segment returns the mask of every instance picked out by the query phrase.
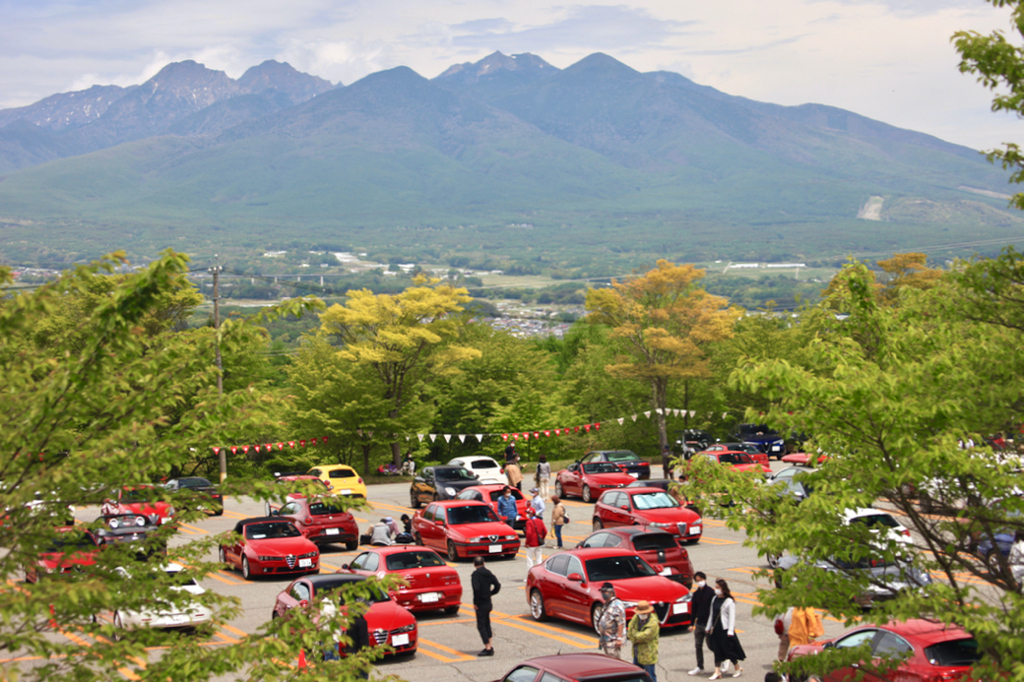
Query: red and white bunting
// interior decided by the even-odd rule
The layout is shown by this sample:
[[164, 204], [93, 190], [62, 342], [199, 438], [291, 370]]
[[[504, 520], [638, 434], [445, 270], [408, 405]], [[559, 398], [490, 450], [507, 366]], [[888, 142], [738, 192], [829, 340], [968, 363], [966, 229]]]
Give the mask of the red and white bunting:
[[501, 434], [502, 439], [506, 442], [509, 440], [509, 434], [507, 433], [503, 433], [505, 434]]
[[551, 436], [551, 432], [550, 430], [546, 430], [543, 432], [546, 437], [550, 437]]
[[249, 445], [243, 445], [242, 448], [243, 453], [247, 454], [249, 450]]
[[590, 432], [591, 426], [590, 424], [586, 424], [583, 428], [584, 428], [585, 432], [588, 433]]
[[306, 443], [306, 440], [302, 439], [299, 440], [300, 447], [305, 447]]
[[601, 426], [600, 422], [597, 422], [593, 424], [593, 428], [596, 430], [600, 430], [600, 426]]
[[231, 448], [230, 448], [233, 454], [237, 454], [238, 448], [237, 446], [231, 446]]
[[213, 447], [212, 449], [214, 453], [215, 454], [219, 454], [219, 453], [221, 449], [220, 447]]

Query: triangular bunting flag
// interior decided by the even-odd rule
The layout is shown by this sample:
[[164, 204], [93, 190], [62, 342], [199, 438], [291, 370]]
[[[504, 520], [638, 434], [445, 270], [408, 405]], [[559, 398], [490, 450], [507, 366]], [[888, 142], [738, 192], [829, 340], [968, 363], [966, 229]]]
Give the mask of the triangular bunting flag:
[[651, 412], [652, 411], [645, 411], [644, 414], [647, 418], [650, 418]]
[[529, 440], [530, 435], [529, 432], [525, 432], [521, 434], [524, 440]]
[[420, 442], [422, 442], [425, 436], [424, 434], [417, 434], [417, 436]]
[[435, 442], [437, 435], [438, 434], [429, 434], [429, 435], [431, 442]]
[[555, 429], [553, 433], [557, 436], [561, 435], [562, 430], [560, 429]]
[[598, 422], [596, 423], [594, 423], [593, 426], [595, 429], [596, 430], [600, 430], [600, 426], [602, 425]]
[[632, 416], [631, 414], [632, 420], [635, 422], [637, 420], [638, 416], [637, 414], [633, 414]]
[[318, 439], [315, 437], [309, 440], [311, 445], [317, 445]]
[[[484, 434], [475, 434], [478, 441], [478, 442], [482, 443], [483, 435]], [[507, 437], [504, 439], [507, 440]]]
[[540, 432], [535, 432], [534, 431], [533, 436], [535, 439], [539, 439], [540, 435]]
[[461, 443], [465, 443], [465, 438], [467, 437], [463, 434], [459, 434], [459, 438]]
[[213, 447], [212, 449], [214, 453], [215, 454], [219, 454], [219, 453], [221, 449], [220, 447]]
[[585, 432], [589, 433], [592, 425], [588, 424], [583, 426], [585, 427], [584, 428]]
[[245, 445], [243, 446], [242, 447], [242, 451], [247, 454], [250, 448], [250, 446], [249, 445]]
[[509, 438], [509, 434], [505, 433], [506, 434], [502, 434], [502, 439], [507, 442]]
[[446, 441], [446, 442], [450, 443], [451, 438], [451, 434], [443, 434]]
[[326, 444], [328, 440], [328, 436], [324, 436], [320, 438], [324, 444]]
[[723, 412], [722, 414], [722, 418], [723, 420], [727, 418], [727, 412]]
[[624, 418], [618, 418], [617, 420], [620, 425], [623, 425], [624, 423]]
[[238, 448], [237, 446], [231, 446], [231, 448], [230, 448], [233, 454], [237, 454]]
[[550, 430], [546, 430], [545, 429], [544, 434], [546, 437], [550, 437], [551, 436], [551, 432]]
[[304, 440], [299, 440], [300, 447], [305, 447], [306, 443], [306, 441]]
[[511, 435], [515, 441], [518, 441], [519, 437], [520, 434], [516, 433]]
[[366, 431], [368, 439], [369, 438], [372, 438], [374, 433], [375, 432], [369, 431], [367, 433]]
[[656, 408], [655, 410], [657, 414], [662, 415], [663, 413], [663, 412], [662, 408]]

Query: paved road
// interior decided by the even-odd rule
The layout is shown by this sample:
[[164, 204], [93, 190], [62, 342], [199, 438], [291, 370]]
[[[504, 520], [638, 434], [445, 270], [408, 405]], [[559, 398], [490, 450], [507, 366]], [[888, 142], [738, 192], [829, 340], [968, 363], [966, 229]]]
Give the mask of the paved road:
[[[513, 561], [494, 561], [488, 565], [504, 586], [494, 600], [493, 620], [495, 657], [477, 659], [481, 644], [475, 625], [470, 586], [471, 562], [456, 563], [464, 588], [463, 608], [457, 615], [429, 614], [419, 617], [419, 651], [414, 657], [381, 662], [378, 673], [396, 675], [410, 682], [450, 682], [454, 679], [481, 682], [495, 681], [518, 662], [535, 656], [567, 652], [596, 651], [598, 644], [592, 629], [556, 620], [538, 624], [530, 617], [525, 594], [526, 560], [523, 552]], [[721, 521], [706, 520], [703, 541], [688, 548], [695, 568], [708, 574], [711, 581], [720, 577], [728, 581], [737, 600], [737, 632], [748, 656], [742, 677], [761, 680], [777, 654], [778, 640], [768, 619], [751, 615], [758, 585], [750, 575], [763, 565], [752, 548], [743, 547], [744, 535], [727, 529]], [[276, 594], [289, 584], [290, 578], [266, 578], [247, 582], [235, 571], [221, 571], [204, 579], [205, 588], [240, 599], [243, 609], [241, 615], [223, 627], [218, 637], [228, 645], [244, 633], [254, 632], [269, 619]], [[696, 665], [692, 635], [673, 629], [661, 632], [659, 681], [692, 679], [685, 673]], [[358, 510], [355, 514], [362, 530], [379, 517], [410, 513], [407, 482], [372, 486], [368, 492], [373, 513]], [[263, 515], [263, 504], [249, 499], [227, 499], [225, 514], [182, 527], [182, 540], [230, 530], [241, 517]], [[590, 534], [592, 505], [569, 499], [566, 503], [573, 522], [562, 534], [568, 548]], [[321, 571], [334, 571], [358, 552], [345, 552], [343, 546], [324, 547]], [[833, 635], [842, 631], [842, 625], [826, 620], [826, 634]], [[81, 519], [90, 521], [89, 510], [82, 510]], [[713, 659], [707, 651], [707, 668]]]

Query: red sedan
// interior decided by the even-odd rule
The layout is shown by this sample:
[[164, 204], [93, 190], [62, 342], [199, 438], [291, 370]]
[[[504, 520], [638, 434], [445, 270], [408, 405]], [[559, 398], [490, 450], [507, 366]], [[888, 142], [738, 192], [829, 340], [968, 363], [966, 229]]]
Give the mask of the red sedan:
[[[388, 595], [379, 594], [372, 602], [365, 616], [371, 645], [390, 645], [395, 655], [410, 655], [416, 652], [418, 631], [415, 617]], [[365, 580], [363, 576], [348, 574], [330, 574], [304, 577], [294, 581], [283, 591], [277, 595], [271, 618], [285, 617], [290, 610], [297, 608], [306, 608], [317, 599], [332, 591], [342, 588], [346, 585]], [[340, 610], [343, 614], [347, 609], [342, 601]], [[338, 653], [344, 656], [344, 651]]]
[[[717, 463], [730, 466], [733, 471], [755, 471], [767, 475], [771, 475], [771, 469], [768, 464], [756, 462], [748, 453], [726, 452], [710, 452], [706, 451], [694, 455], [694, 458], [701, 457], [705, 457], [711, 461]], [[685, 464], [680, 470], [680, 480], [685, 480], [688, 476], [688, 472]]]
[[305, 537], [318, 544], [344, 543], [348, 551], [358, 549], [359, 529], [352, 514], [344, 510], [334, 497], [321, 497], [307, 498], [300, 493], [292, 493], [287, 496], [287, 502], [280, 506], [267, 503], [268, 515], [282, 518], [291, 521]]
[[305, 537], [292, 522], [275, 517], [256, 517], [237, 522], [234, 532], [242, 537], [233, 544], [219, 547], [220, 562], [240, 569], [244, 578], [249, 581], [253, 576], [295, 573], [318, 573], [320, 554], [316, 544]]
[[598, 653], [560, 653], [555, 655], [533, 658], [521, 663], [508, 672], [499, 682], [545, 682], [551, 680], [558, 680], [562, 682], [608, 682], [612, 680], [616, 682], [651, 682], [649, 675], [641, 668], [628, 662]]
[[537, 620], [555, 617], [584, 624], [592, 627], [599, 619], [604, 606], [599, 587], [609, 581], [615, 586], [616, 594], [625, 604], [627, 619], [632, 617], [638, 600], [647, 600], [652, 604], [662, 627], [689, 626], [692, 621], [691, 598], [689, 590], [683, 585], [660, 575], [636, 553], [624, 549], [602, 548], [572, 549], [552, 556], [542, 564], [531, 568], [527, 577], [526, 593], [531, 615]]
[[[506, 485], [480, 485], [466, 488], [457, 495], [455, 499], [487, 502], [497, 515], [498, 509], [497, 499], [502, 497]], [[518, 489], [510, 488], [512, 497], [516, 500], [517, 518], [515, 526], [518, 529], [524, 529], [527, 516], [527, 508], [530, 504]]]
[[99, 550], [99, 545], [92, 534], [74, 526], [64, 526], [56, 529], [57, 536], [40, 556], [35, 564], [25, 568], [25, 578], [27, 582], [36, 583], [44, 576], [68, 573], [93, 565]]
[[463, 500], [448, 500], [430, 503], [426, 509], [417, 512], [412, 520], [413, 533], [416, 544], [444, 551], [450, 561], [478, 556], [496, 556], [515, 557], [520, 547], [519, 535], [512, 528], [500, 520], [488, 503]]
[[[797, 453], [791, 453], [781, 457], [781, 461], [789, 464], [806, 466], [811, 462], [814, 457], [814, 455], [808, 453], [801, 452]], [[817, 455], [817, 464], [822, 464], [828, 459], [828, 455], [824, 454]]]
[[758, 449], [756, 445], [751, 444], [733, 443], [719, 443], [708, 446], [703, 452], [706, 453], [717, 453], [748, 454], [757, 464], [769, 465], [770, 461], [768, 455]]
[[101, 516], [109, 516], [127, 514], [145, 515], [155, 525], [159, 525], [172, 522], [175, 514], [175, 509], [169, 502], [159, 499], [161, 494], [154, 485], [138, 485], [118, 488], [115, 494], [105, 500], [100, 510]]
[[558, 472], [555, 483], [556, 495], [563, 499], [572, 495], [580, 496], [585, 502], [590, 502], [606, 490], [610, 489], [621, 488], [633, 482], [636, 478], [622, 471], [617, 464], [610, 462], [588, 462], [571, 464], [568, 468]]
[[853, 628], [837, 638], [821, 640], [810, 644], [794, 646], [789, 653], [788, 660], [819, 653], [825, 648], [845, 649], [869, 645], [875, 660], [884, 657], [907, 657], [904, 661], [891, 670], [871, 671], [866, 663], [856, 664], [833, 670], [822, 677], [827, 682], [835, 682], [858, 679], [873, 680], [919, 680], [923, 682], [969, 679], [973, 665], [981, 657], [976, 640], [962, 628], [920, 619], [913, 619], [902, 622], [891, 622], [885, 625], [869, 625]]
[[661, 530], [649, 530], [639, 526], [628, 526], [596, 531], [577, 545], [578, 548], [618, 548], [632, 550], [651, 565], [659, 574], [681, 583], [690, 589], [693, 581], [693, 566], [686, 549], [680, 547], [674, 536]]
[[646, 529], [656, 529], [663, 530], [675, 536], [679, 542], [696, 543], [700, 541], [703, 527], [701, 515], [689, 507], [685, 506], [669, 493], [659, 488], [649, 487], [647, 488], [630, 488], [605, 492], [595, 505], [593, 517], [593, 527], [595, 531], [606, 527], [629, 526], [640, 526]]
[[394, 573], [401, 576], [405, 584], [392, 595], [400, 605], [414, 612], [443, 609], [447, 614], [456, 614], [460, 607], [463, 590], [457, 571], [447, 565], [443, 559], [433, 550], [421, 546], [406, 545], [404, 546], [376, 547], [356, 556], [350, 564], [343, 565], [341, 572], [356, 574], [367, 577], [374, 576], [381, 577], [386, 573]]

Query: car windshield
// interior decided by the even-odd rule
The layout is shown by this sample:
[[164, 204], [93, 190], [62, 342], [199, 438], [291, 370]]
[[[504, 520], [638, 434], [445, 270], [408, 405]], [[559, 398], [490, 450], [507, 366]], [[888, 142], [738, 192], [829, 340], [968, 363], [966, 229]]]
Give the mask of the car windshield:
[[608, 581], [653, 576], [657, 574], [652, 567], [638, 556], [616, 556], [590, 559], [586, 561], [586, 568], [590, 581]]
[[970, 666], [981, 659], [981, 654], [976, 641], [972, 637], [942, 642], [925, 648], [924, 652], [925, 656], [932, 665], [943, 666]]
[[880, 526], [891, 528], [897, 528], [901, 525], [895, 518], [888, 514], [869, 514], [852, 518], [850, 522], [865, 525], [869, 527]]
[[348, 469], [339, 469], [335, 470], [332, 470], [329, 475], [330, 478], [347, 478], [356, 477], [355, 471]]
[[187, 478], [179, 479], [177, 483], [178, 487], [189, 489], [194, 488], [213, 487], [210, 481], [204, 478], [198, 477], [189, 477]]
[[675, 549], [677, 546], [674, 536], [667, 533], [652, 533], [650, 534], [639, 534], [633, 537], [633, 546], [638, 551], [646, 551], [662, 549]]
[[245, 537], [252, 540], [265, 539], [274, 539], [300, 536], [301, 534], [295, 526], [289, 522], [268, 522], [264, 523], [256, 523], [244, 525]]
[[610, 462], [620, 462], [639, 461], [640, 457], [631, 451], [611, 451], [605, 453], [606, 460]]
[[577, 677], [577, 682], [652, 682], [650, 677], [646, 672], [638, 671], [634, 673], [611, 675], [606, 675], [590, 677]]
[[465, 468], [459, 467], [457, 468], [441, 468], [435, 469], [435, 479], [441, 481], [462, 481], [477, 480], [477, 476]]
[[583, 464], [582, 466], [584, 473], [591, 474], [618, 473], [622, 470], [616, 465], [610, 462], [594, 462]]
[[666, 492], [662, 491], [632, 495], [632, 499], [634, 505], [637, 510], [644, 510], [670, 508], [674, 508], [680, 506], [678, 501]]
[[309, 512], [315, 516], [339, 514], [343, 514], [346, 513], [344, 509], [339, 503], [330, 501], [317, 501], [319, 502], [314, 502], [309, 505]]
[[122, 499], [133, 502], [147, 501], [156, 497], [155, 492], [150, 488], [134, 488], [123, 490]]
[[401, 553], [391, 554], [386, 557], [386, 565], [387, 569], [392, 571], [419, 568], [445, 566], [445, 562], [434, 552], [430, 551], [411, 551]]
[[69, 553], [93, 550], [98, 546], [91, 540], [89, 536], [76, 533], [68, 533], [51, 541], [43, 551], [45, 553]]
[[477, 505], [464, 507], [452, 507], [447, 510], [448, 522], [452, 525], [461, 525], [474, 523], [491, 522], [500, 522], [490, 506]]

